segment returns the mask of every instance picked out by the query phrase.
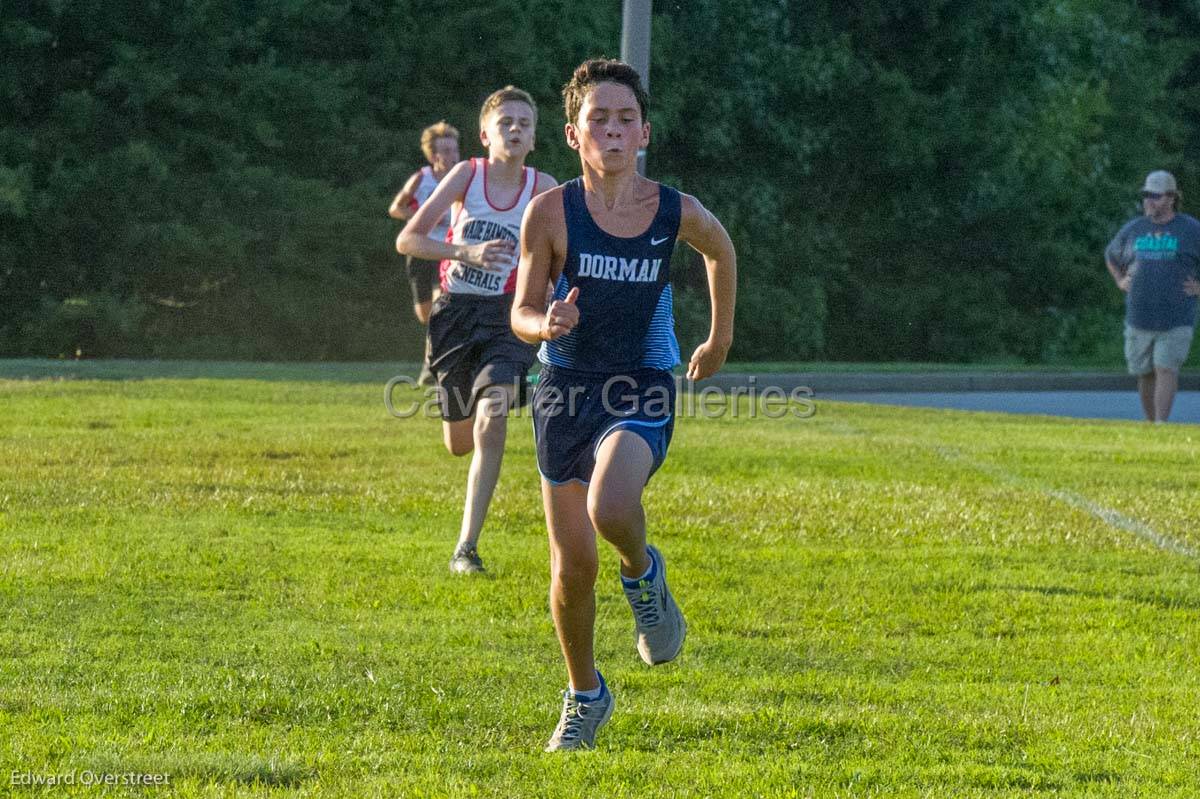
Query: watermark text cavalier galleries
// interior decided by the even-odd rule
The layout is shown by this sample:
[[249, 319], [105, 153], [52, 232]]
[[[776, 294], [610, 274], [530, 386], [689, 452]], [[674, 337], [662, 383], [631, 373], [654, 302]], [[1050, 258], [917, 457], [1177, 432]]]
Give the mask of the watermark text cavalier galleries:
[[132, 772], [110, 773], [82, 770], [53, 774], [44, 774], [16, 771], [10, 771], [10, 786], [35, 787], [70, 786], [122, 786], [126, 787], [133, 786], [143, 787], [158, 786], [166, 786], [170, 784], [170, 774]]
[[[677, 417], [714, 419], [723, 417], [780, 419], [788, 416], [804, 419], [813, 417], [817, 411], [812, 389], [803, 385], [789, 390], [773, 385], [759, 386], [756, 376], [749, 377], [746, 385], [723, 388], [709, 386], [696, 390], [693, 382], [676, 375], [674, 412]], [[472, 391], [462, 392], [457, 389], [426, 388], [418, 398], [412, 397], [412, 390], [418, 388], [418, 380], [403, 374], [390, 379], [385, 386], [384, 401], [389, 414], [397, 418], [441, 418], [442, 402], [457, 404], [464, 416], [469, 415], [473, 404]], [[671, 407], [670, 391], [664, 386], [653, 386], [644, 391], [637, 391], [637, 382], [632, 376], [618, 375], [607, 379], [601, 390], [604, 411], [615, 416], [632, 416], [640, 413], [651, 418], [660, 418], [667, 415]], [[588, 391], [583, 386], [573, 386], [566, 393], [554, 387], [545, 389], [540, 400], [543, 412], [560, 413], [575, 416]], [[533, 387], [514, 383], [489, 388], [508, 391], [516, 397], [523, 389], [532, 392]], [[509, 411], [510, 415], [522, 416], [530, 412], [531, 403]], [[503, 404], [489, 405], [504, 413]], [[740, 401], [749, 400], [744, 407]]]

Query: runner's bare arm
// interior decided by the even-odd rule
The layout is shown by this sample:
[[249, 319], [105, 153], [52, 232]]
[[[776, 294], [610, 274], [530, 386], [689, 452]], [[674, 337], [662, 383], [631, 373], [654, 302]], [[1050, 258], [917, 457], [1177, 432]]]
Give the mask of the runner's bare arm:
[[562, 271], [566, 245], [566, 229], [560, 188], [534, 196], [524, 213], [521, 229], [521, 249], [511, 323], [514, 334], [530, 344], [562, 336], [578, 323], [578, 310], [574, 305], [574, 296], [569, 296], [567, 301], [556, 301], [547, 308], [547, 293]]
[[682, 195], [681, 219], [678, 238], [688, 244], [703, 256], [707, 273], [711, 305], [710, 333], [708, 339], [699, 345], [691, 357], [688, 367], [688, 379], [693, 380], [704, 379], [716, 373], [724, 364], [733, 340], [733, 327], [736, 296], [736, 253], [730, 237], [720, 222], [695, 198], [689, 195]]
[[394, 199], [388, 210], [388, 214], [391, 218], [404, 220], [410, 218], [415, 211], [416, 206], [415, 199], [415, 192], [420, 182], [421, 172], [417, 171], [409, 178]]
[[[538, 176], [535, 188], [535, 197], [553, 188], [556, 188], [559, 184], [553, 176], [543, 172], [538, 172]], [[550, 297], [553, 293], [554, 282], [547, 279], [547, 290], [546, 297]]]
[[431, 239], [428, 235], [455, 202], [462, 202], [473, 173], [471, 162], [459, 162], [438, 184], [437, 188], [409, 220], [397, 238], [396, 247], [399, 253], [430, 261], [455, 260], [480, 266], [490, 267], [507, 262], [511, 256], [514, 248], [511, 242], [499, 239], [477, 244], [454, 244]]

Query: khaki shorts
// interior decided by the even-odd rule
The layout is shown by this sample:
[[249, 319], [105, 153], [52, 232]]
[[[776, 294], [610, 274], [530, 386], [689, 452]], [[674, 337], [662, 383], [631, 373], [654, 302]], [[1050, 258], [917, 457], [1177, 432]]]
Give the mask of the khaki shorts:
[[1188, 356], [1195, 328], [1188, 326], [1181, 326], [1162, 331], [1149, 331], [1131, 327], [1127, 325], [1125, 329], [1125, 354], [1129, 373], [1133, 375], [1145, 375], [1151, 373], [1156, 368], [1164, 368], [1178, 371]]

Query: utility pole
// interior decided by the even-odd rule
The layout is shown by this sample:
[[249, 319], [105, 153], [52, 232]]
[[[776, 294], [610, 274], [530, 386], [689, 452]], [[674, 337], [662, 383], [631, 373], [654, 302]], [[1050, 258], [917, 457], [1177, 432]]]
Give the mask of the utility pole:
[[[630, 65], [639, 73], [644, 90], [649, 93], [651, 13], [652, 0], [623, 0], [623, 20], [621, 42], [621, 59]], [[637, 163], [638, 174], [645, 175], [646, 169], [646, 149], [639, 149]]]

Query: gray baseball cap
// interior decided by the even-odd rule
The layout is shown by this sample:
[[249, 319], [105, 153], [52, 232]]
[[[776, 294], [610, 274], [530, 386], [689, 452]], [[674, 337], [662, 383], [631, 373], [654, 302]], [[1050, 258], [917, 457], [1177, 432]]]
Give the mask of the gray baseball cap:
[[1170, 193], [1182, 198], [1182, 193], [1178, 190], [1175, 177], [1169, 172], [1162, 170], [1158, 170], [1150, 173], [1146, 176], [1144, 184], [1141, 191], [1162, 194]]

